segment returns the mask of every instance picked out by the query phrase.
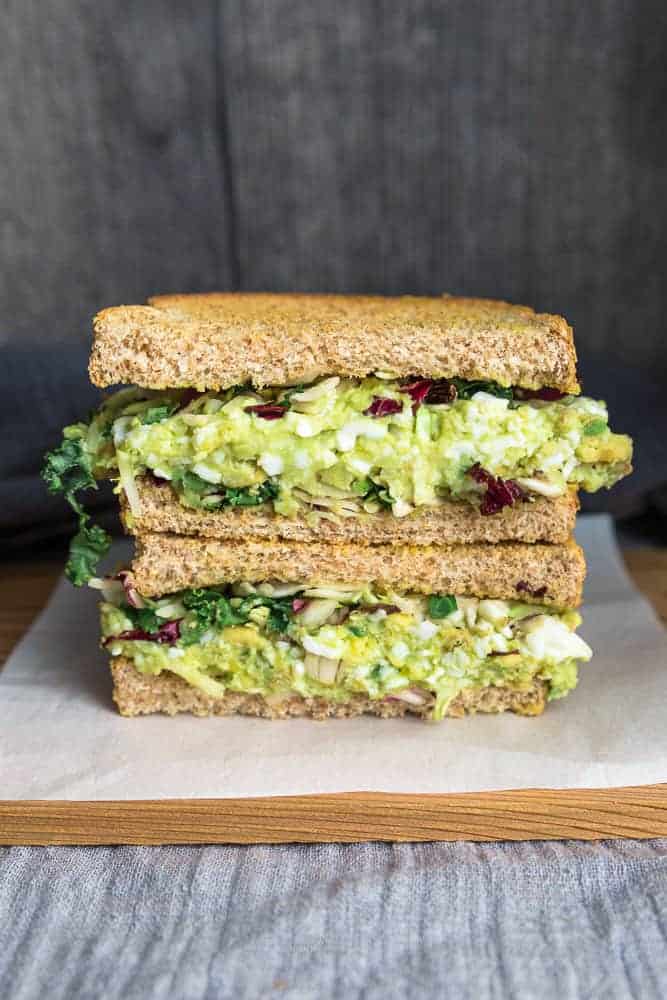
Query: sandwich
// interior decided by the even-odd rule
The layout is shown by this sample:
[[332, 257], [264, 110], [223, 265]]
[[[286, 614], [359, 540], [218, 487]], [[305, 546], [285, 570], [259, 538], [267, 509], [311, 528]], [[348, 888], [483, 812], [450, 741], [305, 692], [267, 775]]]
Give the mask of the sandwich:
[[[100, 389], [126, 385], [105, 397], [90, 418], [65, 428], [61, 445], [47, 456], [43, 472], [49, 490], [65, 494], [80, 520], [65, 572], [76, 586], [87, 583], [101, 593], [102, 647], [110, 654], [115, 700], [121, 713], [252, 714], [270, 718], [416, 714], [430, 718], [507, 710], [534, 716], [575, 687], [578, 666], [592, 651], [576, 633], [585, 570], [584, 557], [572, 538], [580, 491], [608, 488], [631, 471], [632, 442], [609, 428], [605, 403], [580, 395], [572, 331], [564, 319], [501, 302], [451, 297], [413, 298], [222, 293], [152, 298], [148, 305], [107, 308], [95, 318], [89, 377]], [[136, 539], [133, 564], [108, 577], [97, 574], [110, 540], [82, 506], [81, 493], [107, 478], [115, 482], [124, 529]]]
[[235, 543], [154, 533], [141, 537], [133, 566], [115, 577], [92, 581], [102, 593], [101, 626], [103, 647], [110, 654], [115, 700], [122, 715], [189, 712], [199, 715], [240, 713], [279, 719], [289, 716], [338, 717], [370, 713], [386, 717], [411, 713], [434, 719], [474, 712], [512, 711], [524, 715], [540, 715], [547, 701], [565, 696], [576, 685], [578, 663], [588, 661], [592, 651], [576, 633], [585, 566], [581, 551], [574, 541], [562, 546], [513, 543], [448, 546], [368, 546], [284, 541]]
[[609, 487], [631, 470], [631, 439], [610, 431], [605, 403], [579, 395], [572, 331], [562, 318], [499, 302], [454, 298], [404, 298], [231, 294], [156, 297], [146, 306], [108, 308], [96, 317], [89, 376], [98, 387], [134, 383], [106, 398], [90, 420], [65, 428], [63, 443], [47, 461], [45, 475], [51, 489], [66, 493], [82, 521], [68, 569], [74, 583], [86, 583], [104, 546], [104, 538], [88, 524], [76, 492], [106, 477], [115, 480], [126, 530], [134, 534], [157, 531], [230, 540], [256, 538], [367, 544], [469, 544], [511, 541], [564, 543], [571, 534], [578, 505], [577, 491]]

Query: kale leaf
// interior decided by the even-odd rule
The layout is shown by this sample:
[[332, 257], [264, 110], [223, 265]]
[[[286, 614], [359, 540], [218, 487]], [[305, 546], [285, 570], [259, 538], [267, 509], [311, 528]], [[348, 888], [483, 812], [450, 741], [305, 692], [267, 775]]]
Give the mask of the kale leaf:
[[356, 480], [352, 488], [361, 495], [364, 500], [376, 500], [382, 507], [391, 508], [394, 502], [388, 488], [368, 478], [360, 480]]
[[457, 602], [455, 596], [451, 595], [441, 595], [435, 594], [428, 597], [428, 613], [431, 618], [436, 619], [442, 619], [448, 617], [451, 613], [457, 609]]
[[152, 609], [148, 607], [140, 608], [135, 608], [125, 604], [122, 608], [123, 613], [129, 618], [134, 628], [149, 633], [157, 633], [160, 627], [163, 622]]
[[79, 438], [64, 438], [60, 446], [45, 455], [44, 463], [41, 474], [49, 492], [53, 494], [62, 493], [67, 497], [79, 490], [89, 488], [97, 488], [92, 472], [89, 459]]
[[179, 407], [179, 403], [166, 404], [147, 408], [141, 415], [141, 420], [142, 424], [152, 424], [157, 423], [173, 415]]
[[[222, 486], [208, 482], [192, 471], [180, 469], [174, 472], [171, 482], [176, 491], [192, 506], [209, 508], [238, 507], [248, 507], [257, 506], [278, 497], [280, 490], [276, 480], [268, 479], [255, 486], [236, 488]], [[209, 496], [215, 498], [209, 503], [204, 499]]]
[[49, 492], [53, 494], [61, 493], [78, 516], [79, 530], [70, 543], [69, 557], [65, 569], [66, 576], [76, 586], [82, 586], [94, 575], [98, 562], [108, 551], [111, 541], [110, 537], [104, 529], [97, 525], [92, 524], [76, 495], [78, 491], [91, 488], [97, 489], [89, 458], [79, 438], [64, 438], [60, 446], [46, 454], [41, 474]]
[[225, 488], [224, 493], [223, 506], [241, 507], [256, 506], [264, 503], [270, 500], [275, 500], [279, 495], [280, 490], [276, 480], [268, 479], [257, 486], [241, 488]]
[[79, 530], [70, 542], [69, 555], [65, 569], [66, 576], [76, 586], [83, 586], [95, 573], [98, 562], [102, 559], [109, 549], [111, 539], [105, 530], [98, 525], [89, 524], [87, 516], [83, 511], [79, 516]]
[[495, 382], [482, 380], [470, 381], [458, 378], [453, 378], [449, 380], [455, 386], [458, 399], [467, 400], [471, 399], [474, 394], [481, 392], [510, 400], [514, 398], [512, 387], [504, 387]]
[[186, 621], [181, 631], [181, 640], [185, 646], [198, 642], [203, 634], [210, 629], [221, 630], [229, 626], [244, 624], [250, 620], [250, 612], [256, 607], [267, 607], [269, 611], [266, 626], [268, 630], [281, 634], [285, 633], [292, 617], [292, 598], [273, 598], [258, 594], [247, 596], [237, 607], [233, 607], [228, 597], [219, 588], [198, 588], [186, 591], [182, 596], [182, 603], [192, 616], [191, 620]]

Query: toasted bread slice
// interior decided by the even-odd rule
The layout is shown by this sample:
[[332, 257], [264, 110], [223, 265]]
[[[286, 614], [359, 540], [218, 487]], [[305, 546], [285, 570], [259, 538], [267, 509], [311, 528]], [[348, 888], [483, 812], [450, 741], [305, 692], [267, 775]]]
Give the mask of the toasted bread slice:
[[125, 382], [156, 389], [183, 387], [213, 390], [250, 382], [259, 387], [307, 382], [326, 374], [361, 378], [376, 370], [402, 376], [453, 377], [489, 380], [536, 389], [547, 385], [572, 394], [579, 391], [572, 331], [564, 319], [500, 301], [447, 296], [426, 298], [288, 294], [213, 293], [209, 294], [156, 296], [146, 305], [113, 307], [102, 311], [94, 319], [94, 341], [89, 369], [92, 382], [101, 387]]
[[137, 481], [141, 510], [136, 514], [130, 514], [124, 494], [121, 493], [121, 517], [128, 533], [140, 535], [155, 532], [239, 541], [250, 538], [271, 540], [280, 539], [303, 542], [354, 542], [358, 544], [411, 544], [415, 545], [492, 543], [507, 541], [565, 543], [572, 533], [579, 504], [575, 489], [556, 499], [538, 498], [532, 503], [515, 504], [492, 516], [483, 516], [469, 503], [448, 501], [436, 507], [419, 510], [405, 517], [397, 518], [389, 511], [332, 521], [323, 519], [312, 528], [303, 518], [288, 518], [275, 514], [268, 505], [247, 509], [229, 508], [216, 512], [208, 512], [183, 506], [169, 485], [156, 483], [145, 476]]
[[[367, 713], [387, 718], [404, 715], [408, 711], [425, 717], [433, 705], [413, 706], [400, 701], [372, 700], [360, 695], [342, 703], [322, 698], [304, 698], [296, 694], [286, 696], [283, 700], [266, 699], [259, 695], [230, 693], [218, 698], [211, 697], [178, 677], [165, 672], [157, 676], [145, 675], [136, 670], [130, 660], [120, 657], [112, 659], [113, 697], [122, 716], [134, 716], [159, 713], [171, 715], [186, 712], [199, 716], [242, 714], [273, 719], [296, 717], [310, 717], [316, 719], [351, 717]], [[498, 713], [508, 710], [523, 715], [532, 716], [541, 714], [545, 708], [548, 685], [543, 681], [535, 679], [529, 688], [499, 687], [471, 688], [460, 693], [448, 706], [446, 715], [459, 718], [468, 713]]]
[[214, 586], [223, 582], [257, 582], [269, 580], [312, 584], [369, 582], [398, 591], [453, 594], [491, 598], [526, 600], [568, 609], [580, 603], [586, 567], [582, 551], [572, 539], [566, 545], [551, 545], [511, 543], [448, 546], [366, 545], [307, 542], [248, 540], [236, 543], [150, 532], [137, 539], [137, 556], [132, 565], [133, 584], [142, 595], [159, 596], [186, 588]]

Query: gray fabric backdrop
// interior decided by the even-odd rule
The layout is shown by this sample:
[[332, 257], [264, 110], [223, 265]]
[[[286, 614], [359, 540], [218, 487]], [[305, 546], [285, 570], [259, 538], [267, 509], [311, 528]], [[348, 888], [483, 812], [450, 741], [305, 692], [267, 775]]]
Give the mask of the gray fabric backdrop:
[[87, 340], [90, 314], [104, 305], [143, 300], [149, 293], [227, 287], [424, 293], [444, 290], [505, 297], [568, 315], [586, 349], [627, 360], [667, 369], [667, 354], [661, 349], [666, 308], [664, 261], [667, 244], [667, 59], [667, 7], [658, 0], [367, 0], [203, 0], [193, 5], [176, 0], [51, 0], [49, 4], [9, 0], [2, 13], [0, 40], [0, 107], [3, 117], [3, 155], [0, 159], [1, 335], [5, 340]]
[[667, 977], [667, 841], [636, 843], [613, 841], [600, 844], [457, 844], [179, 848], [15, 849], [0, 851], [0, 977], [4, 996], [13, 1000], [93, 1000], [253, 1000], [272, 996], [301, 1000], [411, 1000], [428, 997], [458, 1000], [629, 1000], [664, 1000]]

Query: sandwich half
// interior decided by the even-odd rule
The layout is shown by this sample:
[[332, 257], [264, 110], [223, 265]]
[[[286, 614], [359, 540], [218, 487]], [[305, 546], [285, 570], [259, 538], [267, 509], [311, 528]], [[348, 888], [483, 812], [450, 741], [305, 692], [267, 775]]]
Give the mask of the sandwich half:
[[370, 713], [385, 717], [412, 713], [429, 718], [508, 710], [527, 715], [541, 714], [548, 700], [562, 697], [576, 685], [578, 663], [590, 659], [591, 650], [575, 632], [585, 570], [582, 553], [573, 541], [565, 545], [505, 544], [465, 546], [344, 546], [287, 542], [234, 544], [153, 533], [140, 539], [138, 556], [130, 570], [112, 579], [92, 580], [101, 593], [102, 644], [111, 655], [114, 698], [122, 715], [187, 712], [202, 715], [241, 713], [276, 718], [292, 716], [337, 717]]
[[288, 295], [216, 294], [157, 297], [149, 305], [109, 308], [97, 316], [90, 372], [94, 382], [102, 387], [125, 381], [136, 385], [109, 396], [88, 421], [65, 428], [63, 445], [48, 457], [45, 473], [49, 487], [72, 497], [82, 525], [70, 578], [85, 583], [102, 540], [91, 535], [75, 491], [103, 478], [115, 479], [128, 532], [166, 531], [222, 539], [312, 540], [365, 543], [458, 544], [532, 540], [563, 544], [571, 533], [577, 506], [576, 491], [609, 487], [631, 470], [631, 439], [610, 430], [604, 403], [579, 395], [572, 332], [564, 319], [495, 301], [453, 298], [400, 298]]

